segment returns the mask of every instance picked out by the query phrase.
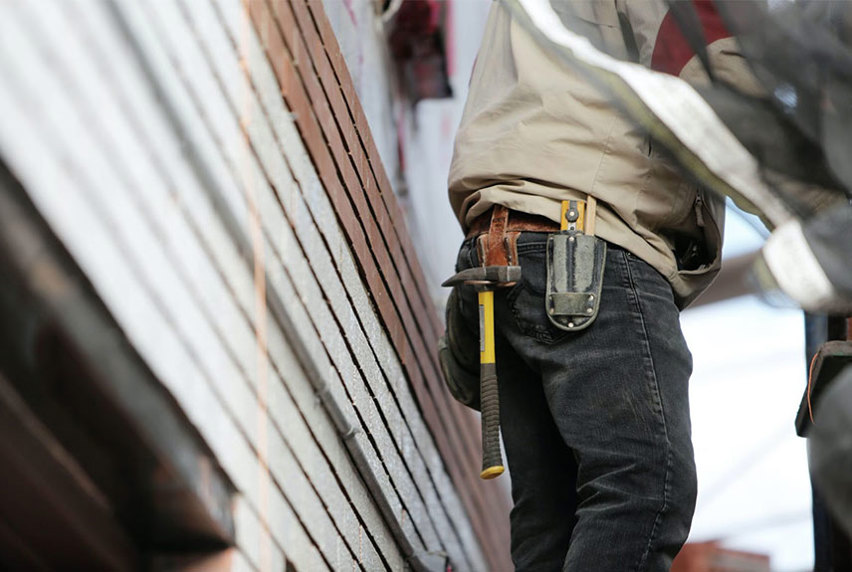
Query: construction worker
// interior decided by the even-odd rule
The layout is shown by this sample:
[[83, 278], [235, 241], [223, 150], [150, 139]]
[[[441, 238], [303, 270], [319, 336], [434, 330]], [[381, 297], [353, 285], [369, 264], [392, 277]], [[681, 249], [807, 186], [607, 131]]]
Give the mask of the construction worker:
[[[695, 504], [696, 476], [690, 433], [688, 381], [693, 363], [679, 326], [679, 312], [709, 284], [719, 269], [724, 205], [683, 179], [638, 127], [618, 111], [609, 96], [582, 76], [552, 59], [499, 2], [492, 5], [456, 141], [449, 182], [450, 201], [467, 236], [458, 254], [457, 272], [497, 262], [522, 267], [519, 281], [496, 289], [493, 301], [500, 422], [512, 482], [511, 551], [516, 570], [667, 570], [688, 535]], [[644, 0], [627, 6], [616, 0], [557, 1], [551, 3], [568, 27], [580, 31], [605, 52], [699, 82], [707, 78], [682, 38], [667, 35], [667, 3], [663, 0]], [[456, 285], [448, 309], [451, 350], [462, 359], [477, 350], [478, 303], [475, 285]], [[745, 65], [717, 16], [700, 1], [711, 63], [721, 75], [738, 73]], [[555, 277], [566, 274], [590, 276], [579, 292]], [[594, 234], [593, 247], [570, 252], [567, 240]], [[560, 249], [550, 237], [566, 234]], [[579, 293], [585, 306], [573, 307]]]

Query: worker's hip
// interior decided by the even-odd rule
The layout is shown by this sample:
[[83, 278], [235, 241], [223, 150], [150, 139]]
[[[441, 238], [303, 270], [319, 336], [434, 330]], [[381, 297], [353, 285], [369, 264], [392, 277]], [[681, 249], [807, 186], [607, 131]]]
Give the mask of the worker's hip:
[[[496, 290], [498, 304], [503, 310], [497, 321], [497, 328], [511, 327], [543, 344], [551, 344], [567, 338], [580, 336], [583, 332], [571, 332], [558, 327], [548, 316], [548, 232], [522, 232], [517, 241], [517, 258], [522, 270], [520, 280], [513, 285]], [[637, 289], [647, 302], [662, 305], [654, 313], [664, 312], [677, 319], [678, 314], [669, 282], [654, 268], [617, 245], [607, 243], [607, 254], [604, 266], [598, 322], [603, 319], [607, 322], [624, 318], [624, 313], [637, 311]], [[480, 266], [480, 262], [475, 237], [471, 237], [462, 242], [455, 269], [459, 271]], [[461, 285], [458, 289], [460, 310], [467, 319], [478, 320], [475, 288]], [[593, 323], [590, 328], [598, 328], [599, 324]]]
[[[545, 570], [544, 562], [560, 562], [570, 541], [572, 569], [611, 570], [643, 559], [641, 569], [661, 569], [686, 538], [695, 500], [695, 472], [690, 436], [688, 382], [693, 362], [679, 327], [679, 315], [669, 282], [647, 263], [614, 244], [607, 244], [598, 318], [587, 328], [570, 333], [555, 326], [546, 314], [548, 233], [522, 232], [517, 241], [517, 263], [523, 269], [518, 283], [495, 291], [494, 308], [502, 432], [516, 500], [512, 515], [513, 557], [518, 569]], [[470, 332], [476, 332], [478, 310], [475, 286], [457, 286], [458, 310]], [[481, 266], [474, 238], [463, 242], [457, 260], [457, 270]], [[541, 554], [543, 529], [553, 536], [552, 549]], [[552, 478], [573, 466], [575, 478]], [[581, 491], [585, 500], [567, 498], [573, 490]], [[576, 530], [570, 515], [576, 511]]]

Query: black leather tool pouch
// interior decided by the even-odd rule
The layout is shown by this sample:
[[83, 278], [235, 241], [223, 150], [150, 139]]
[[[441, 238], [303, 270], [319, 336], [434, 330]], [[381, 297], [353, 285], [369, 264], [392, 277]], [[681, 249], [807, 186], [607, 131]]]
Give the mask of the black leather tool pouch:
[[556, 327], [569, 331], [578, 331], [588, 327], [595, 319], [598, 314], [606, 253], [606, 242], [596, 237], [576, 232], [560, 232], [549, 237], [547, 247], [547, 287], [545, 299], [545, 309], [549, 319]]

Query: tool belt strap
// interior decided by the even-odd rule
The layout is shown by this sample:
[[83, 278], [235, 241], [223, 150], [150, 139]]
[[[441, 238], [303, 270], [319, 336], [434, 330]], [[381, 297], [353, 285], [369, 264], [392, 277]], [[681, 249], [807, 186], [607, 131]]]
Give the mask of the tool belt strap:
[[541, 232], [548, 233], [559, 232], [560, 224], [545, 217], [507, 209], [501, 205], [496, 205], [472, 221], [467, 234], [468, 239], [489, 232], [495, 214], [499, 214], [500, 219], [505, 211], [505, 232]]
[[477, 236], [476, 244], [479, 259], [482, 266], [505, 266], [517, 264], [517, 239], [520, 232], [507, 229], [510, 210], [500, 205], [495, 205], [489, 212], [478, 218], [474, 222], [479, 221], [487, 216], [487, 226], [483, 223], [477, 224], [477, 228], [484, 227], [480, 232], [474, 232], [474, 225], [467, 236]]

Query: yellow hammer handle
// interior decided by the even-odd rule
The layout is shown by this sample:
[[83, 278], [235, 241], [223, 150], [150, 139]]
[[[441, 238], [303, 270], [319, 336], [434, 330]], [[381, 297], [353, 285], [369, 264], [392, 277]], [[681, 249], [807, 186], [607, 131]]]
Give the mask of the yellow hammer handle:
[[481, 403], [482, 445], [483, 453], [481, 478], [488, 479], [495, 478], [504, 472], [499, 436], [500, 426], [499, 403], [499, 387], [497, 379], [495, 357], [494, 320], [494, 291], [479, 291], [480, 328], [480, 393]]
[[480, 364], [495, 363], [494, 334], [494, 316], [493, 291], [490, 290], [486, 291], [480, 291], [478, 294], [480, 313]]

